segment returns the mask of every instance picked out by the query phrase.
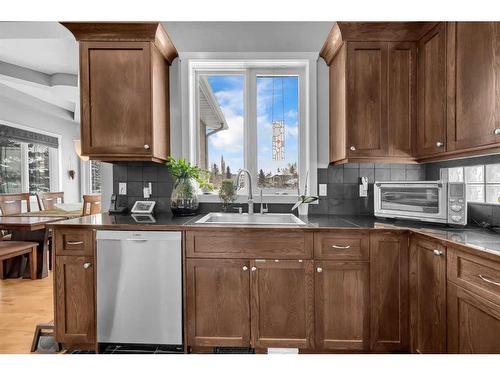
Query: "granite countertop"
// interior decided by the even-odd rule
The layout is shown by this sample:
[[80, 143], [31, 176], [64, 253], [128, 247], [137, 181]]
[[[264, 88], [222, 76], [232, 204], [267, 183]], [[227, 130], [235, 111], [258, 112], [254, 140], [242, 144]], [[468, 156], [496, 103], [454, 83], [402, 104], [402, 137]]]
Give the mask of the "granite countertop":
[[436, 239], [477, 249], [495, 254], [500, 256], [500, 233], [473, 225], [469, 225], [462, 228], [453, 228], [438, 224], [400, 220], [390, 220], [378, 219], [373, 216], [314, 215], [308, 217], [306, 226], [270, 226], [214, 224], [196, 224], [195, 222], [205, 214], [188, 217], [175, 217], [168, 213], [158, 213], [151, 217], [126, 215], [111, 215], [107, 213], [99, 214], [56, 222], [49, 225], [50, 227], [67, 226], [90, 227], [96, 229], [149, 230], [181, 230], [191, 228], [265, 228], [269, 229], [284, 228], [290, 228], [310, 230], [332, 229], [336, 228], [345, 229], [374, 230], [380, 229], [391, 230], [410, 230], [414, 232], [430, 236]]

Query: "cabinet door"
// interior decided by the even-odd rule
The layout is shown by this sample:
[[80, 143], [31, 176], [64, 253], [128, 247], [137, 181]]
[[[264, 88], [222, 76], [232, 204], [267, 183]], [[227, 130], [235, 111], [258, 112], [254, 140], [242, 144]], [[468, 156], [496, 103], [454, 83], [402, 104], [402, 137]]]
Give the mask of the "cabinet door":
[[408, 311], [409, 307], [408, 294], [408, 237], [406, 233], [382, 233], [370, 235], [370, 283], [371, 305], [371, 331], [370, 338], [372, 351], [407, 351], [409, 340], [408, 334], [409, 328]]
[[388, 128], [389, 152], [390, 156], [408, 157], [412, 157], [412, 148], [416, 119], [416, 43], [410, 42], [391, 42], [389, 45], [389, 74], [388, 113]]
[[500, 142], [500, 22], [457, 22], [448, 24], [448, 64], [449, 68], [448, 79], [450, 102], [450, 106], [448, 126], [448, 150], [457, 150], [483, 146]]
[[388, 151], [387, 139], [388, 135], [387, 122], [387, 72], [388, 44], [383, 42], [348, 42], [347, 71], [347, 85], [348, 89], [347, 102], [347, 137], [348, 157], [354, 157], [387, 156]]
[[496, 354], [500, 353], [500, 306], [457, 286], [449, 281], [448, 286], [448, 353], [471, 354]]
[[56, 256], [55, 283], [55, 315], [56, 341], [67, 344], [91, 344], [95, 342], [95, 331], [96, 327], [95, 316], [94, 270], [94, 257], [72, 256]]
[[422, 38], [419, 42], [419, 59], [418, 63], [419, 67], [419, 104], [418, 102], [419, 111], [417, 129], [417, 152], [419, 156], [425, 156], [438, 154], [446, 151], [446, 97], [447, 93], [446, 88], [446, 34], [445, 23], [440, 23]]
[[251, 283], [251, 305], [252, 343], [255, 348], [279, 347], [311, 348], [313, 344], [314, 323], [313, 266], [313, 261], [309, 260], [257, 260], [252, 262]]
[[151, 151], [151, 101], [150, 42], [80, 42], [81, 73], [81, 121], [82, 153], [92, 155], [109, 155], [125, 157], [129, 155], [149, 155]]
[[188, 346], [225, 346], [248, 347], [250, 343], [249, 280], [249, 266], [248, 261], [235, 259], [187, 259], [187, 318]]
[[410, 249], [410, 303], [411, 309], [410, 313], [411, 329], [411, 351], [419, 353], [446, 353], [446, 249], [438, 243], [418, 238], [413, 238]]
[[369, 262], [345, 262], [323, 261], [316, 262], [315, 285], [316, 335], [316, 348], [328, 350], [332, 349], [339, 350], [368, 350], [369, 346]]

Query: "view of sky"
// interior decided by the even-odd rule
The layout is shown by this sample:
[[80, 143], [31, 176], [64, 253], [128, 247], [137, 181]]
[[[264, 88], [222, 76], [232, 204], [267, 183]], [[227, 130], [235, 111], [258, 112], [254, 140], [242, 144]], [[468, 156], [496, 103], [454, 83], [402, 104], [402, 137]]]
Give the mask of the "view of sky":
[[[297, 163], [298, 159], [298, 77], [294, 76], [273, 77], [267, 76], [257, 77], [257, 120], [258, 152], [258, 169], [263, 169], [265, 173], [270, 172], [277, 173], [277, 169], [285, 167], [290, 163]], [[224, 115], [228, 124], [228, 130], [219, 132], [209, 137], [208, 150], [209, 165], [219, 164], [222, 154], [233, 174], [243, 166], [244, 102], [244, 76], [231, 75], [214, 75], [207, 77], [208, 81]], [[279, 121], [285, 120], [285, 159], [281, 161], [272, 160], [272, 120]], [[273, 93], [273, 80], [274, 82], [274, 96]]]

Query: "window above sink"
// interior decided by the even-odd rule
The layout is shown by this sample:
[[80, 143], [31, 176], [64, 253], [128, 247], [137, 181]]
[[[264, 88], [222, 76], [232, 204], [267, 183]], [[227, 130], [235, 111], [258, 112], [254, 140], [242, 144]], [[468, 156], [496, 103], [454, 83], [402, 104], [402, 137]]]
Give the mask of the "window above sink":
[[[310, 59], [265, 60], [188, 59], [189, 83], [189, 117], [189, 144], [183, 148], [183, 156], [207, 171], [216, 190], [212, 193], [200, 195], [200, 201], [219, 202], [217, 191], [223, 179], [235, 179], [239, 169], [244, 168], [249, 169], [254, 181], [254, 197], [263, 190], [264, 199], [272, 197], [272, 201], [278, 203], [291, 203], [297, 200], [298, 188], [304, 189], [306, 172], [310, 171], [308, 184], [309, 194], [316, 194], [316, 151], [310, 144], [316, 144], [316, 122], [312, 127], [310, 119], [317, 120], [311, 113], [316, 107], [316, 90], [311, 88], [311, 76], [316, 74], [316, 66], [310, 71]], [[244, 196], [248, 195], [246, 183], [237, 194]]]

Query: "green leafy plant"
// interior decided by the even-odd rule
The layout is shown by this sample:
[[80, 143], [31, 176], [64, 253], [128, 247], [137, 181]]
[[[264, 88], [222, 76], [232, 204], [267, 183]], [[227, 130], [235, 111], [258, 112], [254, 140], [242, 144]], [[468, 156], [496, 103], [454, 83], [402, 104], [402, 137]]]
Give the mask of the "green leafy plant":
[[219, 190], [219, 197], [223, 203], [225, 209], [227, 209], [227, 206], [232, 203], [236, 200], [236, 195], [233, 180], [229, 179], [226, 179], [222, 181], [221, 186]]
[[166, 165], [171, 175], [179, 179], [186, 178], [192, 178], [196, 180], [201, 185], [200, 178], [201, 168], [192, 165], [184, 159], [176, 159], [170, 156], [169, 156], [167, 160]]
[[209, 192], [214, 190], [214, 184], [209, 182], [210, 176], [209, 171], [203, 170], [199, 172], [201, 173], [200, 174], [198, 182], [201, 189], [205, 192]]
[[309, 171], [307, 171], [305, 179], [304, 194], [300, 194], [300, 186], [298, 189], [298, 200], [292, 208], [291, 211], [297, 209], [300, 205], [304, 204], [308, 204], [318, 200], [319, 198], [318, 196], [310, 195], [306, 194], [308, 193], [308, 184]]

